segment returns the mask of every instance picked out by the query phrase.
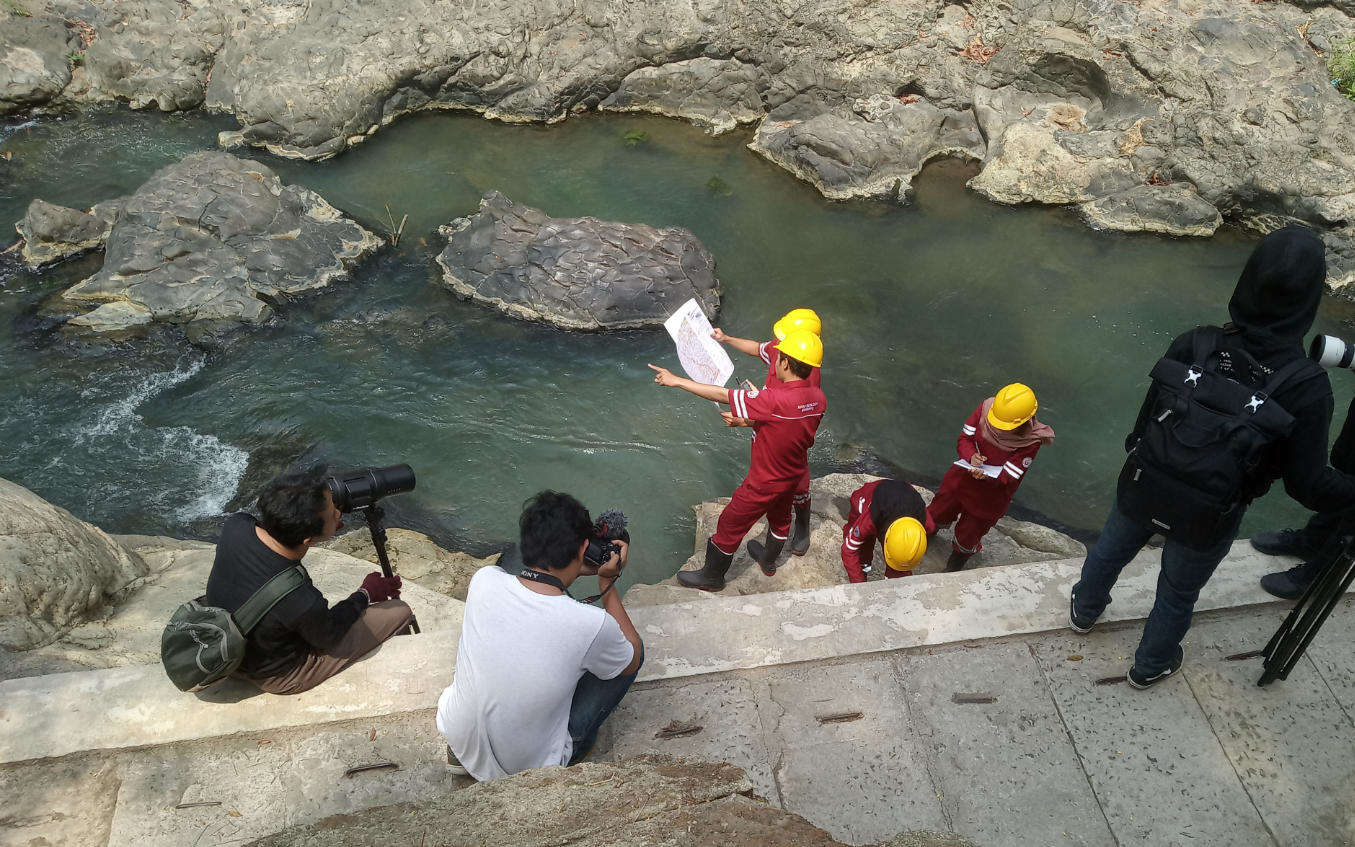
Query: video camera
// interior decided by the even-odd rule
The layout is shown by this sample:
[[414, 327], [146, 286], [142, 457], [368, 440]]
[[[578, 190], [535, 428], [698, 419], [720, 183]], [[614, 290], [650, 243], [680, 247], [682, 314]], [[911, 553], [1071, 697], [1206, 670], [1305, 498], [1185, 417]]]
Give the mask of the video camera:
[[593, 526], [593, 537], [589, 539], [588, 545], [584, 552], [584, 559], [591, 573], [596, 573], [598, 568], [606, 564], [614, 554], [619, 553], [620, 549], [615, 541], [622, 541], [628, 544], [630, 539], [627, 529], [627, 519], [620, 510], [606, 510], [598, 517]]
[[[381, 522], [385, 512], [376, 504], [383, 497], [415, 490], [416, 481], [412, 467], [406, 464], [398, 464], [393, 466], [360, 468], [327, 477], [324, 482], [336, 508], [345, 513], [360, 511], [364, 514], [382, 572], [387, 579], [394, 576], [386, 548], [387, 534]], [[406, 632], [418, 634], [420, 631], [416, 618], [412, 614]]]

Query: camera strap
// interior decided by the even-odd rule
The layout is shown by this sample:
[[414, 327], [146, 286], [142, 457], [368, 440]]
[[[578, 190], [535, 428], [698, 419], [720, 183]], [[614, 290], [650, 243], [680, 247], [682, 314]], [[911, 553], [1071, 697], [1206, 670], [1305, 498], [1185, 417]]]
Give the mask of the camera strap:
[[[517, 576], [530, 581], [555, 587], [561, 590], [564, 595], [576, 600], [561, 580], [550, 574], [524, 567]], [[615, 584], [615, 579], [603, 592], [583, 599], [579, 602], [590, 604], [595, 603], [609, 592]]]

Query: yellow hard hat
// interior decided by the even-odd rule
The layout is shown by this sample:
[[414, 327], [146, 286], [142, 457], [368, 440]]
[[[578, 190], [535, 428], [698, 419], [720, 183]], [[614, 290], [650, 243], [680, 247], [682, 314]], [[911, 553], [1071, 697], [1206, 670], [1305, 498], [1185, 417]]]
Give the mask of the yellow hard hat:
[[886, 562], [890, 568], [896, 571], [910, 571], [923, 557], [927, 548], [927, 539], [924, 527], [917, 519], [910, 517], [902, 517], [893, 521], [886, 530], [883, 547]]
[[823, 346], [819, 336], [805, 329], [793, 329], [775, 345], [776, 349], [787, 356], [815, 367], [821, 367], [823, 358]]
[[784, 339], [790, 331], [797, 329], [805, 329], [816, 335], [821, 335], [822, 323], [818, 315], [812, 309], [804, 308], [797, 308], [791, 310], [775, 323], [773, 327], [773, 333], [778, 340]]
[[995, 399], [987, 414], [988, 423], [1000, 430], [1013, 430], [1025, 423], [1035, 416], [1038, 406], [1034, 392], [1026, 384], [1014, 383], [1006, 386], [997, 392]]

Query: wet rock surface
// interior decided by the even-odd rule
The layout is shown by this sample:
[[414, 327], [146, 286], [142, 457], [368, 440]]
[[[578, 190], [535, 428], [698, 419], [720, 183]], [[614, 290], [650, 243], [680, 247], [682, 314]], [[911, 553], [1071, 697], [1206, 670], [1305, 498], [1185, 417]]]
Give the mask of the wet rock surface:
[[[105, 235], [105, 261], [99, 272], [66, 290], [62, 296], [73, 305], [95, 307], [71, 319], [68, 324], [97, 332], [114, 332], [154, 322], [182, 323], [203, 322], [258, 324], [273, 314], [269, 304], [308, 293], [346, 277], [350, 266], [380, 245], [378, 238], [341, 214], [310, 189], [283, 183], [268, 167], [219, 152], [195, 153], [153, 175], [140, 189], [120, 202]], [[95, 232], [95, 222], [69, 213], [30, 208], [22, 228], [34, 221], [34, 234], [50, 233], [36, 223], [56, 220], [57, 240]], [[25, 255], [50, 248], [41, 240], [25, 249]]]
[[71, 629], [98, 615], [149, 570], [144, 561], [105, 533], [16, 484], [0, 479], [0, 649], [25, 651], [52, 642]]
[[646, 225], [602, 221], [595, 218], [552, 218], [540, 210], [514, 203], [497, 191], [484, 196], [478, 212], [438, 229], [449, 242], [437, 259], [447, 285], [456, 293], [522, 319], [542, 321], [567, 329], [604, 330], [658, 326], [682, 303], [695, 296], [709, 317], [718, 313], [721, 293], [713, 257], [688, 229], [679, 228], [658, 229]]
[[30, 204], [23, 219], [14, 226], [23, 241], [21, 255], [23, 262], [31, 271], [103, 247], [109, 235], [120, 201], [116, 200], [99, 204], [87, 212], [53, 204], [37, 199]]

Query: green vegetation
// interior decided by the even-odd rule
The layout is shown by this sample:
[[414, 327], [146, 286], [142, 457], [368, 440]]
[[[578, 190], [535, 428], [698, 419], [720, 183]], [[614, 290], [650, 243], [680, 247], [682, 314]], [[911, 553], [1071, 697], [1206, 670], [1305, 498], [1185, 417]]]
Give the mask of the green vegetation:
[[29, 11], [16, 0], [4, 0], [4, 7], [12, 14], [18, 17], [31, 17], [32, 13]]
[[632, 129], [625, 132], [622, 137], [623, 142], [628, 146], [634, 147], [647, 142], [650, 139], [646, 131], [636, 129]]
[[1351, 38], [1339, 45], [1334, 47], [1328, 61], [1328, 68], [1331, 75], [1333, 84], [1345, 97], [1355, 100], [1355, 38]]
[[733, 192], [732, 187], [718, 175], [710, 177], [705, 186], [708, 192], [714, 195], [721, 196], [730, 196]]
[[84, 61], [84, 52], [71, 50], [66, 56], [69, 63], [72, 67], [78, 67], [82, 65]]

